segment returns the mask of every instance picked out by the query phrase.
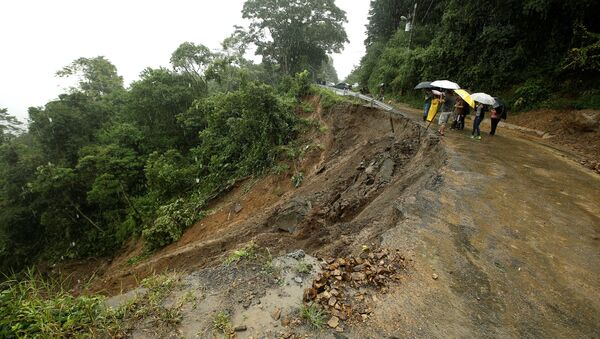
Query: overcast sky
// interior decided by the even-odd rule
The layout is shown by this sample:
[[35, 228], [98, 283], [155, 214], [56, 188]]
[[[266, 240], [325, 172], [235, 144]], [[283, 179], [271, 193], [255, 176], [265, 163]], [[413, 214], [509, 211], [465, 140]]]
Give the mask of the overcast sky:
[[[140, 72], [147, 67], [168, 66], [171, 53], [184, 41], [201, 43], [212, 49], [218, 48], [221, 41], [232, 33], [234, 24], [242, 24], [241, 11], [245, 0], [148, 0], [144, 1], [106, 0], [5, 0], [0, 2], [0, 107], [8, 108], [9, 113], [23, 120], [27, 118], [27, 107], [32, 106], [41, 106], [61, 93], [67, 84], [55, 76], [55, 72], [79, 57], [92, 57], [103, 55], [115, 64], [126, 85], [137, 79]], [[359, 61], [364, 52], [365, 28], [370, 0], [336, 0], [336, 4], [347, 13], [348, 21], [346, 29], [350, 42], [341, 54], [334, 55], [334, 62], [339, 76], [342, 80]]]

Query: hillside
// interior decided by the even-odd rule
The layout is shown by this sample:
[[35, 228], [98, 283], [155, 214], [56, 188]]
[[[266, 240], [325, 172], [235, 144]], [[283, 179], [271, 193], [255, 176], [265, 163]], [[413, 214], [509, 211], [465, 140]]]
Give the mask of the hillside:
[[[525, 336], [548, 337], [597, 334], [598, 289], [594, 284], [600, 207], [598, 203], [599, 178], [546, 147], [514, 136], [499, 136], [478, 142], [453, 132], [442, 141], [411, 120], [366, 107], [343, 104], [323, 111], [314, 100], [315, 110], [305, 117], [321, 121], [324, 126], [303, 136], [306, 145], [323, 145], [307, 152], [297, 166], [306, 174], [299, 189], [290, 184], [290, 174], [273, 174], [239, 184], [211, 206], [212, 213], [188, 230], [181, 240], [146, 258], [136, 259], [136, 249], [124, 254], [97, 271], [91, 290], [113, 296], [107, 304], [126, 310], [124, 333], [137, 337], [163, 337], [171, 333], [186, 337], [218, 337], [225, 333], [236, 333], [236, 337], [276, 336], [289, 338], [312, 337], [418, 336], [423, 337], [467, 336]], [[319, 293], [316, 300], [324, 310], [312, 306], [311, 289], [343, 292], [331, 303], [331, 293]], [[368, 266], [344, 266], [357, 260], [369, 261]], [[572, 243], [578, 243], [578, 252], [568, 250]], [[378, 267], [377, 258], [389, 269]], [[515, 202], [527, 207], [515, 210]], [[371, 276], [370, 269], [383, 273]]]

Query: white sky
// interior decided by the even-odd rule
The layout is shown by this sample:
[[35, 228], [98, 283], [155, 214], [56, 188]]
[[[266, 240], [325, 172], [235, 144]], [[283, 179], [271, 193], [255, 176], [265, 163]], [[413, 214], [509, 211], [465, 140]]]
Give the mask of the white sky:
[[[233, 25], [242, 24], [241, 11], [245, 0], [139, 0], [1, 0], [0, 5], [0, 107], [8, 108], [9, 113], [23, 120], [27, 119], [27, 108], [31, 106], [41, 106], [64, 91], [65, 81], [54, 76], [55, 72], [79, 57], [92, 57], [103, 55], [114, 64], [127, 85], [138, 78], [138, 74], [147, 67], [169, 66], [170, 55], [182, 42], [189, 41], [203, 44], [212, 49], [219, 48], [221, 41], [233, 32]], [[364, 53], [365, 28], [370, 0], [336, 0], [336, 4], [347, 13], [348, 21], [346, 29], [350, 42], [342, 53], [334, 55], [334, 63], [340, 79], [345, 78]]]

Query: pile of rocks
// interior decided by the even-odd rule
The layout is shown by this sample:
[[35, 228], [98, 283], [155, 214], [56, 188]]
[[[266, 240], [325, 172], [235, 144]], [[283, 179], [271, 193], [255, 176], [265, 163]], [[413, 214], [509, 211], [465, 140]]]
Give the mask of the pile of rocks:
[[401, 272], [405, 270], [405, 259], [397, 252], [391, 252], [387, 250], [382, 250], [370, 253], [366, 247], [359, 257], [350, 256], [341, 258], [327, 260], [322, 266], [323, 271], [313, 282], [312, 286], [304, 290], [304, 302], [309, 303], [317, 303], [331, 315], [327, 325], [342, 332], [341, 321], [365, 321], [372, 312], [370, 305], [377, 300], [376, 293], [386, 293], [388, 284], [399, 280]]

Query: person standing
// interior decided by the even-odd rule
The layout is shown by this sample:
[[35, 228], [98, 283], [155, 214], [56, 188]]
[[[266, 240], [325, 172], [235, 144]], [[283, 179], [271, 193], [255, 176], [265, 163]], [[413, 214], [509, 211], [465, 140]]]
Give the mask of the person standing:
[[501, 119], [501, 115], [498, 111], [500, 107], [497, 108], [492, 108], [490, 111], [491, 127], [490, 136], [494, 136], [498, 125]]
[[484, 118], [485, 111], [485, 107], [482, 103], [478, 103], [476, 107], [476, 113], [475, 118], [473, 122], [473, 128], [471, 138], [475, 138], [476, 139], [481, 140], [480, 129], [480, 125], [482, 121]]
[[455, 99], [452, 95], [451, 91], [446, 91], [445, 99], [443, 102], [442, 111], [439, 118], [438, 123], [440, 125], [439, 134], [441, 135], [445, 135], [445, 131], [447, 123], [454, 110]]
[[432, 101], [433, 97], [433, 94], [431, 90], [430, 89], [426, 89], [425, 91], [425, 95], [424, 110], [423, 121], [426, 121]]
[[452, 125], [451, 124], [451, 129], [458, 129], [459, 127], [459, 123], [461, 115], [464, 116], [464, 108], [465, 104], [463, 99], [459, 97], [458, 99], [457, 97], [456, 103], [454, 106], [454, 113], [451, 117]]
[[507, 111], [506, 107], [504, 103], [498, 99], [497, 98], [498, 106], [499, 107], [495, 107], [491, 112], [491, 129], [490, 134], [491, 136], [495, 135], [497, 127], [501, 119], [502, 119], [506, 120], [507, 116]]

